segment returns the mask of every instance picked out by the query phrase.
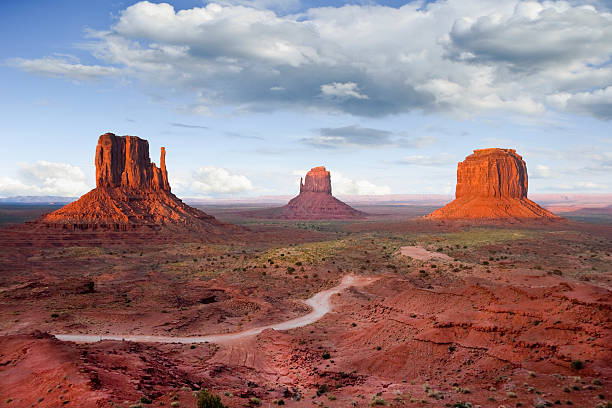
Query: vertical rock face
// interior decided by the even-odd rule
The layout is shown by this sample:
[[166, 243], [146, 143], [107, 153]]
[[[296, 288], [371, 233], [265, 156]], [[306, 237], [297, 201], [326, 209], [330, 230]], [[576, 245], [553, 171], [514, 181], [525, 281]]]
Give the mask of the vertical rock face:
[[170, 190], [165, 165], [165, 148], [162, 147], [160, 164], [161, 168], [150, 162], [148, 141], [134, 136], [116, 136], [110, 132], [100, 136], [96, 150], [96, 183], [97, 187], [115, 188], [120, 187], [135, 189]]
[[163, 225], [175, 225], [187, 230], [219, 234], [238, 228], [227, 224], [222, 224], [212, 217], [199, 210], [186, 205], [171, 192], [165, 162], [165, 150], [162, 146], [159, 168], [150, 161], [148, 141], [134, 136], [118, 136], [107, 132], [99, 137], [95, 155], [96, 173], [96, 188], [83, 196], [78, 200], [54, 212], [42, 217], [40, 221], [48, 225], [60, 225], [66, 229], [78, 229], [82, 230], [95, 229], [132, 230], [143, 226], [157, 228]]
[[331, 181], [330, 172], [326, 170], [324, 166], [320, 166], [311, 169], [306, 175], [304, 184], [301, 178], [300, 183], [300, 193], [307, 192], [316, 192], [325, 193], [330, 195], [332, 194], [331, 185]]
[[477, 150], [458, 165], [457, 172], [456, 199], [444, 207], [437, 210], [426, 217], [433, 219], [508, 219], [559, 218], [527, 198], [528, 178], [526, 165], [521, 156], [513, 149], [490, 148]]
[[286, 219], [340, 219], [363, 218], [365, 214], [351, 207], [332, 196], [331, 179], [330, 172], [326, 170], [322, 165], [311, 169], [306, 175], [305, 180], [300, 179], [300, 194], [291, 200], [286, 206], [282, 207], [276, 217]]
[[527, 197], [527, 185], [528, 181], [526, 165], [521, 156], [513, 149], [505, 149], [492, 148], [486, 149], [474, 150], [474, 153], [458, 164], [457, 175], [456, 198], [468, 197], [515, 198], [521, 199]]

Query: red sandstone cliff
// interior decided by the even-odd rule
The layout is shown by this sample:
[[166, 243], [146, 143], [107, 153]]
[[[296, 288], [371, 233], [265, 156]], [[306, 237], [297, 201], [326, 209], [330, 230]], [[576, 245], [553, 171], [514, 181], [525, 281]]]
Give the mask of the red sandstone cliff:
[[559, 218], [527, 198], [528, 180], [526, 165], [521, 156], [513, 149], [490, 148], [477, 150], [458, 165], [457, 172], [456, 199], [450, 203], [425, 217], [432, 219], [502, 219], [513, 218], [518, 219]]
[[215, 218], [185, 204], [171, 192], [165, 165], [165, 148], [161, 149], [160, 168], [150, 161], [148, 141], [134, 136], [118, 136], [107, 132], [99, 137], [95, 158], [96, 170], [96, 188], [83, 196], [78, 200], [52, 213], [43, 216], [39, 221], [45, 224], [59, 226], [68, 229], [97, 229], [130, 230], [142, 227], [181, 226], [191, 230], [212, 232], [228, 225], [218, 222]]
[[330, 172], [326, 170], [322, 165], [311, 169], [306, 175], [304, 182], [300, 179], [300, 194], [296, 197], [290, 200], [288, 204], [281, 208], [275, 218], [292, 219], [340, 219], [363, 218], [366, 214], [351, 207], [332, 196], [331, 181]]

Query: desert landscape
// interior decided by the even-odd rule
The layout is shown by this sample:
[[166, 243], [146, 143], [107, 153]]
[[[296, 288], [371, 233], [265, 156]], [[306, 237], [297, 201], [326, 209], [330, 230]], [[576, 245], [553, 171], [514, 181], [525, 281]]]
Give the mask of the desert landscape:
[[[612, 269], [612, 223], [579, 222], [559, 217], [528, 200], [525, 164], [513, 150], [490, 149], [459, 164], [456, 201], [424, 218], [411, 206], [368, 205], [362, 212], [331, 197], [331, 174], [318, 167], [307, 174], [294, 216], [287, 216], [289, 207], [244, 210], [240, 207], [207, 208], [207, 213], [184, 204], [169, 191], [162, 149], [161, 170], [150, 162], [147, 142], [141, 138], [100, 135], [96, 152], [97, 188], [73, 203], [25, 223], [6, 224], [1, 230], [0, 394], [4, 403], [14, 406], [138, 407], [153, 406], [195, 407], [200, 395], [217, 395], [224, 406], [474, 406], [607, 406], [612, 384]], [[449, 208], [461, 214], [467, 204], [471, 218], [446, 215]]]
[[612, 2], [608, 0], [220, 0], [25, 1], [0, 1], [0, 109], [2, 126], [0, 172], [0, 408], [306, 408], [389, 407], [424, 408], [612, 408]]

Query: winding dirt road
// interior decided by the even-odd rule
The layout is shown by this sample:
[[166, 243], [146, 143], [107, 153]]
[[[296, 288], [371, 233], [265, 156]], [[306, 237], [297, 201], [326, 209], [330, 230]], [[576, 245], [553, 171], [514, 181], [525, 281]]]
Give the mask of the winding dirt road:
[[212, 342], [213, 343], [220, 343], [229, 342], [247, 337], [256, 335], [267, 329], [282, 330], [288, 330], [308, 325], [313, 323], [320, 319], [332, 309], [330, 299], [333, 295], [338, 293], [351, 286], [366, 286], [378, 278], [349, 275], [345, 275], [339, 285], [317, 293], [304, 302], [312, 308], [311, 312], [303, 316], [282, 322], [253, 328], [244, 331], [222, 334], [214, 334], [203, 336], [181, 337], [170, 336], [128, 335], [106, 335], [64, 334], [53, 334], [58, 339], [64, 341], [68, 341], [80, 343], [90, 343], [105, 340], [120, 340], [139, 342], [172, 343], [182, 343], [186, 344]]

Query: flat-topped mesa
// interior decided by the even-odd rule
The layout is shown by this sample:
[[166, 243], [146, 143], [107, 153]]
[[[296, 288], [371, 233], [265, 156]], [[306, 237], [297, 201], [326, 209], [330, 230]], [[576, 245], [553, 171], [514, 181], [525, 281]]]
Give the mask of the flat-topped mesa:
[[102, 188], [116, 188], [120, 187], [143, 190], [163, 190], [170, 191], [165, 163], [165, 148], [161, 148], [160, 168], [150, 161], [149, 154], [149, 146], [147, 141], [135, 136], [117, 136], [111, 133], [107, 133], [100, 136], [97, 144], [95, 161], [96, 169], [96, 186]]
[[476, 150], [463, 161], [458, 164], [457, 171], [456, 199], [450, 203], [425, 217], [433, 219], [558, 219], [559, 217], [542, 208], [527, 198], [528, 184], [528, 177], [526, 165], [521, 156], [513, 149], [489, 148]]
[[319, 166], [311, 169], [306, 175], [304, 184], [300, 178], [300, 194], [304, 192], [320, 192], [332, 195], [330, 171], [329, 173], [324, 166]]

